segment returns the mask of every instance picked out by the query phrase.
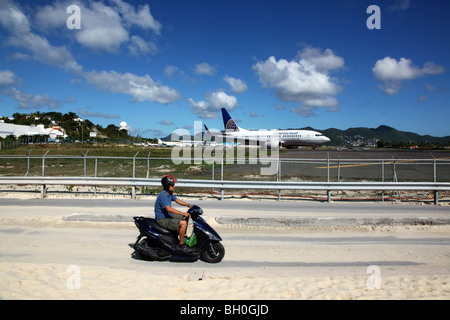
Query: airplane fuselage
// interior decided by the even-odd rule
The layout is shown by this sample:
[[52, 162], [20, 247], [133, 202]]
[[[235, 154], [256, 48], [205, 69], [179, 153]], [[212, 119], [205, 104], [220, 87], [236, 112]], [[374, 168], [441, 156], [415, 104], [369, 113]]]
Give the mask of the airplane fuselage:
[[314, 146], [321, 145], [330, 141], [331, 140], [319, 132], [311, 130], [280, 130], [276, 129], [270, 130], [263, 130], [253, 131], [240, 128], [227, 112], [225, 108], [221, 108], [222, 116], [225, 130], [224, 135], [226, 137], [232, 137], [236, 139], [260, 142], [264, 146], [268, 147], [283, 146], [287, 147], [300, 146]]
[[321, 145], [330, 141], [331, 140], [319, 132], [310, 130], [265, 130], [253, 131], [241, 129], [238, 131], [229, 131], [225, 132], [225, 137], [231, 137], [238, 139], [258, 141], [269, 144], [276, 142], [281, 146], [287, 147], [292, 146], [312, 146]]

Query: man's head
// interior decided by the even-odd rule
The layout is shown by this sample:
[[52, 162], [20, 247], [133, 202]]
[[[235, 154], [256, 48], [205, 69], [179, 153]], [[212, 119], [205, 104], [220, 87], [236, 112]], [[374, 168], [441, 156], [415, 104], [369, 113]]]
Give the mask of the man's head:
[[162, 184], [164, 190], [168, 192], [172, 192], [172, 190], [170, 190], [170, 187], [174, 187], [176, 182], [177, 182], [175, 178], [173, 176], [169, 175], [165, 175], [161, 180], [161, 184]]

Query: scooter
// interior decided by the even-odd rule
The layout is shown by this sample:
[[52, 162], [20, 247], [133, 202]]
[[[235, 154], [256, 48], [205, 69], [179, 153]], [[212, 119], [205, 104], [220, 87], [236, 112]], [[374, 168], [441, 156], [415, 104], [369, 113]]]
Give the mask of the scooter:
[[222, 239], [214, 229], [201, 217], [203, 210], [198, 206], [194, 205], [188, 211], [193, 221], [193, 229], [190, 237], [185, 237], [185, 242], [189, 249], [187, 250], [182, 250], [178, 248], [179, 241], [177, 232], [171, 231], [161, 227], [155, 219], [144, 217], [134, 217], [134, 222], [140, 232], [135, 243], [132, 247], [142, 258], [149, 260], [189, 261], [196, 261], [199, 259], [209, 263], [219, 263], [223, 258], [225, 254], [225, 249], [221, 243]]

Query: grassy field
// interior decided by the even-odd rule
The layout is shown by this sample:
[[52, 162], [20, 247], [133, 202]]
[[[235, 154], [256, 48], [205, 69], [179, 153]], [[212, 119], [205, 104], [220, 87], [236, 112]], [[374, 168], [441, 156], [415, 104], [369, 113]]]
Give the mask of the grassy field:
[[[171, 159], [173, 148], [146, 148], [132, 145], [102, 144], [88, 144], [74, 143], [72, 144], [59, 144], [28, 145], [13, 149], [0, 151], [0, 176], [30, 176], [34, 177], [47, 176], [127, 177], [148, 178], [160, 178], [166, 174], [171, 174], [180, 179], [209, 179], [221, 180], [222, 173], [224, 180], [277, 180], [277, 175], [263, 176], [259, 174], [261, 164], [235, 164], [225, 163], [223, 173], [219, 161], [213, 165], [204, 162], [175, 164]], [[280, 180], [326, 181], [326, 166], [315, 163], [291, 163], [285, 162], [281, 169], [282, 175]], [[348, 166], [343, 165], [340, 174], [341, 180], [357, 180], [363, 178], [374, 181], [379, 181], [380, 165]], [[404, 168], [398, 165], [397, 172], [401, 178], [408, 177], [419, 177], [424, 168], [403, 164]], [[374, 192], [359, 194], [360, 192], [345, 192], [341, 191], [339, 197], [369, 197], [380, 198], [381, 192]], [[288, 196], [324, 197], [323, 192], [283, 192]], [[160, 189], [143, 187], [136, 191], [140, 194], [146, 195], [159, 193]], [[438, 167], [439, 180], [447, 181], [447, 166]], [[431, 194], [426, 192], [409, 196], [421, 198], [432, 198]], [[433, 177], [432, 166], [428, 165], [426, 169], [426, 180]], [[337, 168], [330, 168], [331, 181], [336, 181]], [[392, 173], [392, 164], [385, 164], [386, 176]], [[77, 192], [78, 187], [66, 186], [68, 193]], [[129, 194], [131, 188], [126, 188], [118, 193]], [[318, 159], [323, 159], [323, 152], [313, 155]], [[250, 192], [254, 191], [237, 190], [236, 194]], [[192, 192], [192, 190], [184, 190], [180, 188], [177, 192]], [[267, 190], [268, 193], [276, 193], [278, 190]], [[244, 156], [247, 160], [249, 156], [248, 149]], [[304, 157], [308, 154], [307, 150], [300, 155]], [[362, 172], [367, 175], [373, 171], [373, 176], [364, 176]], [[119, 192], [114, 187], [111, 192]], [[46, 155], [43, 166], [43, 155]], [[254, 155], [253, 150], [250, 156]], [[392, 177], [387, 177], [387, 181]], [[202, 190], [208, 192], [212, 190]]]
[[[18, 148], [0, 151], [0, 176], [86, 176], [109, 177], [125, 177], [156, 178], [168, 174], [173, 174], [179, 178], [192, 179], [213, 179], [221, 179], [221, 161], [217, 161], [214, 165], [205, 161], [176, 164], [171, 159], [174, 148], [152, 148], [122, 144], [89, 144], [74, 143], [70, 144], [40, 144], [23, 146]], [[240, 179], [241, 173], [228, 173], [223, 170], [228, 179]], [[247, 149], [243, 157], [250, 157]], [[192, 148], [191, 155], [196, 156]], [[45, 162], [43, 168], [43, 158], [45, 154]], [[229, 160], [224, 166], [230, 166]], [[251, 152], [250, 156], [253, 156], [255, 152]], [[180, 156], [185, 155], [181, 152]]]

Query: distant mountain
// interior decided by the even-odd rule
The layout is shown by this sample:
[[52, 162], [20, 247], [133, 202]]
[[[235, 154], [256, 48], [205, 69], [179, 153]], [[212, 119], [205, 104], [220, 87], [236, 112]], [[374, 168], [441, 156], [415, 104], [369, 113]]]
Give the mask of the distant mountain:
[[400, 131], [394, 128], [385, 125], [381, 125], [376, 128], [356, 127], [343, 130], [332, 128], [320, 131], [332, 140], [326, 145], [355, 146], [376, 146], [378, 141], [381, 141], [389, 143], [414, 143], [412, 144], [434, 143], [442, 145], [446, 145], [450, 143], [450, 136], [442, 137], [435, 137], [428, 135], [421, 135], [410, 132]]

